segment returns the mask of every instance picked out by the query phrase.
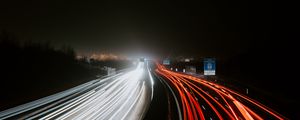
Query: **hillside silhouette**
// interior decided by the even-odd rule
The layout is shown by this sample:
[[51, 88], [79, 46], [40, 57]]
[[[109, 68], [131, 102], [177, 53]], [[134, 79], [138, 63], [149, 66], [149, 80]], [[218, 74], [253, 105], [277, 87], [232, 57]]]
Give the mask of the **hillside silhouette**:
[[3, 33], [0, 38], [0, 57], [1, 55], [0, 64], [0, 74], [1, 78], [0, 91], [0, 110], [2, 110], [18, 105], [38, 99], [42, 97], [50, 95], [67, 89], [83, 83], [94, 79], [98, 76], [105, 75], [105, 71], [100, 69], [101, 66], [105, 66], [114, 67], [120, 69], [127, 66], [127, 61], [102, 61], [102, 62], [94, 60], [92, 63], [87, 63], [86, 61], [80, 60], [75, 59], [76, 54], [72, 48], [68, 46], [64, 45], [59, 49], [55, 48], [48, 43], [41, 43], [27, 42], [23, 43], [19, 42], [14, 36], [6, 33]]

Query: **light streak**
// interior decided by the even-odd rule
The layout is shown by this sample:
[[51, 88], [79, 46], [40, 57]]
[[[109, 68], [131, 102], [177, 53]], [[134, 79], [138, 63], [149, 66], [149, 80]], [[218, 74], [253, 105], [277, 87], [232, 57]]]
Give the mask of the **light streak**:
[[[12, 117], [16, 117], [20, 119], [46, 119], [44, 120], [56, 119], [60, 120], [67, 119], [122, 119], [133, 119], [142, 118], [145, 111], [144, 107], [149, 105], [153, 96], [153, 86], [154, 82], [152, 77], [147, 67], [144, 62], [140, 62], [134, 70], [126, 72], [122, 72], [116, 75], [112, 76], [108, 76], [107, 78], [94, 80], [79, 86], [48, 97], [37, 100], [2, 112], [0, 112], [0, 119], [6, 119]], [[146, 96], [152, 95], [151, 98]], [[150, 79], [142, 79], [148, 77]], [[140, 112], [132, 112], [134, 111], [142, 111]], [[145, 80], [151, 80], [148, 82]], [[146, 83], [151, 85], [145, 85]]]
[[[177, 91], [181, 100], [182, 109], [185, 120], [195, 118], [206, 119], [202, 116], [206, 115], [202, 111], [197, 109], [200, 105], [195, 102], [195, 98], [189, 93], [191, 92], [198, 96], [202, 99], [205, 101], [205, 105], [206, 103], [218, 117], [220, 119], [230, 118], [231, 119], [240, 119], [236, 116], [239, 116], [247, 120], [259, 119], [260, 120], [264, 118], [249, 107], [258, 107], [262, 111], [269, 113], [268, 115], [281, 120], [286, 118], [271, 109], [252, 99], [246, 96], [241, 94], [221, 85], [216, 84], [212, 82], [208, 81], [189, 75], [182, 73], [175, 72], [168, 70], [163, 66], [157, 63], [157, 67], [156, 72], [164, 77], [167, 82]], [[222, 98], [217, 100], [213, 97], [216, 97], [212, 95], [213, 94], [216, 94]], [[248, 104], [246, 105], [242, 103], [246, 101], [248, 103], [253, 103], [250, 105]], [[226, 104], [227, 108], [223, 107], [222, 103]], [[212, 94], [209, 94], [206, 92], [207, 90], [211, 92], [212, 91]], [[235, 96], [237, 96], [241, 99], [236, 99]], [[216, 105], [211, 104], [212, 100]], [[189, 92], [186, 88], [190, 88]], [[206, 89], [205, 92], [202, 88]], [[238, 100], [242, 99], [242, 101]]]

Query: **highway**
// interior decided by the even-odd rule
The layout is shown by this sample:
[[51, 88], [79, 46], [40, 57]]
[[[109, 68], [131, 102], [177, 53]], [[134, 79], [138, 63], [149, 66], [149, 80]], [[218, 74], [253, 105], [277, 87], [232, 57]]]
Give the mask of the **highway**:
[[115, 75], [100, 79], [97, 79], [78, 86], [65, 91], [43, 98], [34, 101], [26, 104], [22, 105], [0, 112], [0, 119], [25, 119], [29, 120], [36, 119], [44, 119], [42, 120], [56, 119], [60, 120], [67, 119], [83, 120], [88, 119], [95, 119], [108, 120], [106, 119], [117, 120], [129, 119], [132, 120], [139, 119], [143, 119], [153, 97], [153, 82], [152, 77], [147, 66], [147, 63], [139, 62], [136, 68], [132, 70], [123, 71]]
[[107, 120], [138, 120], [142, 119], [155, 120], [159, 119], [180, 120], [225, 120], [229, 119], [234, 120], [262, 120], [267, 119], [282, 120], [287, 118], [257, 101], [224, 86], [203, 79], [195, 76], [170, 70], [166, 68], [161, 64], [148, 61], [143, 62], [139, 62], [135, 69], [122, 71], [112, 76], [108, 76], [104, 78], [100, 78], [59, 93], [22, 105], [0, 112], [0, 120], [7, 119], [24, 119], [28, 120], [39, 119], [47, 120], [52, 119], [65, 120], [63, 119], [86, 120], [92, 119]]
[[279, 119], [279, 120], [288, 119], [271, 109], [255, 100], [228, 88], [191, 75], [186, 74], [172, 71], [157, 63], [157, 69], [155, 70], [158, 75], [162, 76], [166, 84], [171, 90], [175, 92], [174, 98], [180, 102], [177, 104], [178, 110], [177, 114], [180, 114], [177, 119], [190, 120], [194, 120], [199, 119], [204, 120], [212, 120], [216, 119], [225, 120], [229, 119], [236, 120], [250, 120]]

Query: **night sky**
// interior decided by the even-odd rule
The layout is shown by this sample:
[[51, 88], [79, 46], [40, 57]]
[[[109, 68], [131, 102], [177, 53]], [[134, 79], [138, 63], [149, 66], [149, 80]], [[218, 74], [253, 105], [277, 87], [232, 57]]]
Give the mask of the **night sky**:
[[29, 40], [41, 42], [49, 41], [56, 46], [67, 44], [73, 47], [79, 53], [102, 52], [129, 55], [139, 54], [148, 55], [159, 55], [163, 56], [174, 55], [186, 55], [205, 56], [222, 55], [224, 56], [237, 54], [252, 48], [262, 46], [269, 41], [272, 27], [272, 7], [269, 1], [259, 1], [261, 2], [246, 0], [215, 0], [181, 1], [155, 1], [151, 0], [127, 1], [124, 0], [118, 1], [107, 0], [103, 1], [88, 1], [84, 0], [80, 1], [67, 0], [30, 0], [26, 1], [22, 0], [6, 0], [0, 2], [0, 28], [15, 34], [22, 40]]

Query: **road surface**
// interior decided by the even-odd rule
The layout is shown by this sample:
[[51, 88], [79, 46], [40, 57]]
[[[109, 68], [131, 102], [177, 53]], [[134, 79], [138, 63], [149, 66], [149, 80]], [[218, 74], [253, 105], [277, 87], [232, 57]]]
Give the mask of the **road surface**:
[[154, 120], [162, 119], [175, 120], [213, 120], [217, 119], [224, 120], [230, 119], [235, 120], [250, 120], [277, 119], [282, 120], [286, 118], [278, 113], [255, 100], [226, 87], [200, 78], [195, 76], [172, 71], [157, 63], [153, 64], [150, 62], [147, 61], [143, 62], [139, 62], [135, 70], [121, 72], [113, 76], [95, 80], [89, 82], [65, 91], [13, 108], [0, 112], [0, 120], [5, 119], [56, 119], [61, 120], [65, 119], [86, 120], [90, 119], [111, 120], [137, 120], [141, 119]]
[[281, 119], [279, 120], [288, 119], [273, 110], [254, 100], [248, 97], [223, 86], [202, 79], [194, 76], [176, 72], [167, 69], [163, 66], [157, 63], [157, 67], [156, 72], [163, 77], [170, 89], [175, 90], [175, 98], [179, 100], [178, 109], [179, 119], [189, 120], [198, 119], [205, 120], [203, 119], [212, 120], [218, 119], [223, 120], [231, 119], [240, 120], [252, 120], [275, 119]]
[[113, 76], [108, 77], [103, 79], [97, 79], [73, 88], [47, 97], [22, 105], [0, 112], [0, 119], [29, 119], [27, 120], [36, 119], [56, 119], [60, 120], [65, 119], [73, 119], [77, 120], [96, 119], [106, 120], [109, 119], [114, 120], [131, 119], [129, 120], [143, 119], [148, 108], [151, 102], [153, 95], [153, 81], [151, 81], [151, 75], [148, 68], [146, 63], [142, 62], [139, 62], [135, 70], [128, 71], [119, 73]]

